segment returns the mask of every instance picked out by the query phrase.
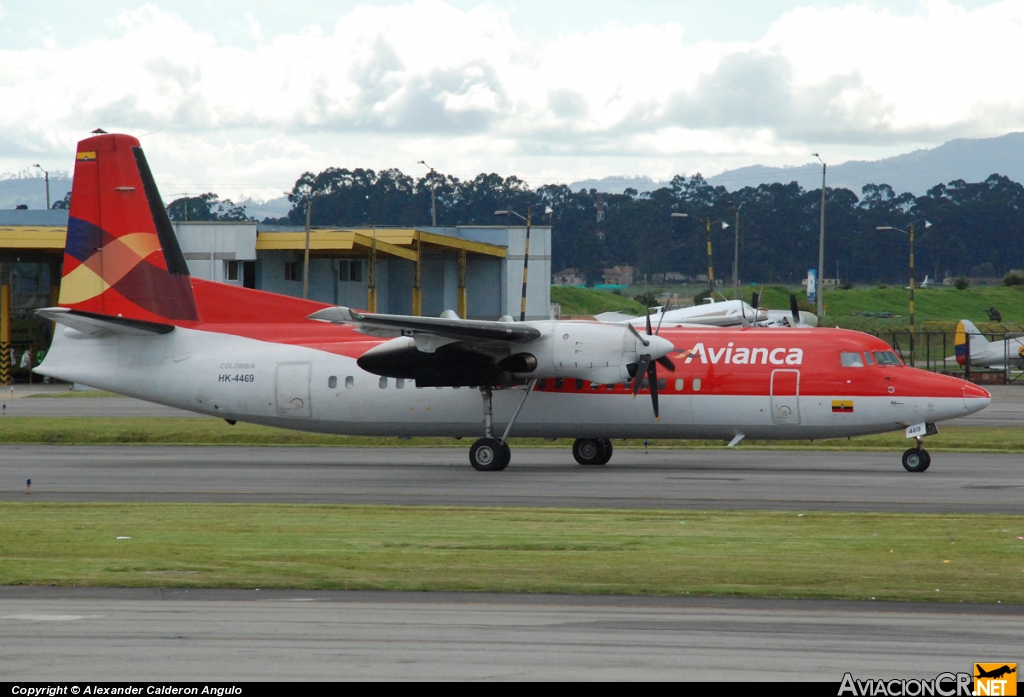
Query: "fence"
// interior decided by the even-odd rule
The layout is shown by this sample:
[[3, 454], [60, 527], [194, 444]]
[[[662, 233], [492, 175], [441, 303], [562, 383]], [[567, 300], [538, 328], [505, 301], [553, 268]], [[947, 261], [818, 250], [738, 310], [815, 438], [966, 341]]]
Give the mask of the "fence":
[[1003, 358], [992, 358], [991, 365], [1003, 365], [995, 369], [979, 365], [960, 365], [955, 358], [955, 333], [936, 331], [897, 331], [891, 332], [872, 333], [888, 343], [906, 364], [927, 370], [955, 375], [979, 383], [1001, 384], [1024, 383], [1022, 356], [1017, 353], [1019, 347], [1006, 340], [1022, 337], [1022, 332], [978, 332], [990, 342], [1002, 344]]

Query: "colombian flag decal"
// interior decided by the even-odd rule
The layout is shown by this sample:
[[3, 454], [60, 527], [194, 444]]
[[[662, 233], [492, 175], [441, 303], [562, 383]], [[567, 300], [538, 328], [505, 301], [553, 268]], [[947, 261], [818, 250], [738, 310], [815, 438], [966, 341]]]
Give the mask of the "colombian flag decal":
[[854, 413], [854, 404], [853, 400], [832, 400], [832, 413]]

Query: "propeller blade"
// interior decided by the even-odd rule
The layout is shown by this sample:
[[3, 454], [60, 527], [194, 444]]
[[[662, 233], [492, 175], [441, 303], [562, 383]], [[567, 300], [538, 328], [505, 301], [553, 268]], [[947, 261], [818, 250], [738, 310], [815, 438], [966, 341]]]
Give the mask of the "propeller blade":
[[644, 354], [639, 356], [638, 362], [633, 384], [633, 396], [635, 397], [639, 391], [642, 379], [647, 374], [648, 367], [651, 362], [651, 354]]
[[646, 332], [648, 336], [652, 336], [652, 326], [650, 316], [650, 306], [648, 305], [646, 309], [647, 310], [646, 315]]
[[752, 295], [752, 299], [751, 304], [752, 308], [756, 311], [759, 307], [760, 297], [760, 293], [754, 292]]
[[660, 330], [665, 313], [665, 306], [662, 306], [661, 311], [659, 315], [659, 321], [655, 332], [655, 336], [660, 334]]
[[657, 362], [670, 371], [675, 372], [675, 366], [673, 362], [666, 356], [663, 356], [659, 358], [658, 357]]
[[799, 322], [800, 320], [798, 305], [797, 299], [795, 294], [790, 294], [790, 307], [792, 316], [795, 322]]
[[649, 346], [650, 342], [641, 335], [633, 325], [631, 323], [627, 324], [629, 329], [636, 337], [645, 347]]
[[656, 421], [659, 419], [659, 415], [657, 365], [657, 361], [651, 361], [648, 366], [647, 372], [651, 396], [653, 409]]

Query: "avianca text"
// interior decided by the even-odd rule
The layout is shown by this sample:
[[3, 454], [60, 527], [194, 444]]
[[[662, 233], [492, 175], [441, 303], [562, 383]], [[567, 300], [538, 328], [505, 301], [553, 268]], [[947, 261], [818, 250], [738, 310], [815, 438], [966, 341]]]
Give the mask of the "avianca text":
[[690, 364], [695, 357], [699, 357], [701, 363], [743, 365], [750, 364], [801, 365], [803, 358], [803, 348], [766, 348], [760, 347], [752, 348], [744, 347], [734, 348], [734, 342], [729, 342], [727, 346], [719, 348], [705, 347], [704, 342], [698, 342], [693, 348], [686, 352], [685, 364]]

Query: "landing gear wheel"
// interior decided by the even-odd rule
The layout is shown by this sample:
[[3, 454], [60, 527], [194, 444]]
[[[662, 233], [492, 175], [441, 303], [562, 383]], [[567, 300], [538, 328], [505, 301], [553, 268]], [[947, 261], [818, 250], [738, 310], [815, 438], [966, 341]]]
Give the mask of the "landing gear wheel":
[[910, 448], [904, 452], [902, 459], [902, 463], [905, 469], [910, 472], [923, 472], [929, 468], [930, 464], [930, 454], [925, 450], [921, 448]]
[[600, 442], [603, 448], [604, 452], [600, 460], [597, 464], [603, 465], [608, 463], [612, 457], [613, 449], [612, 441], [609, 439], [601, 439]]
[[605, 446], [605, 441], [598, 439], [575, 439], [573, 446], [573, 456], [579, 464], [587, 466], [594, 465], [602, 465], [606, 463], [611, 456], [610, 449]]
[[510, 459], [510, 451], [507, 444], [493, 438], [480, 438], [471, 447], [469, 457], [471, 465], [478, 471], [500, 471], [506, 468]]

